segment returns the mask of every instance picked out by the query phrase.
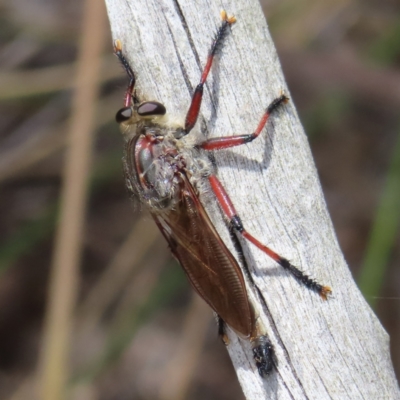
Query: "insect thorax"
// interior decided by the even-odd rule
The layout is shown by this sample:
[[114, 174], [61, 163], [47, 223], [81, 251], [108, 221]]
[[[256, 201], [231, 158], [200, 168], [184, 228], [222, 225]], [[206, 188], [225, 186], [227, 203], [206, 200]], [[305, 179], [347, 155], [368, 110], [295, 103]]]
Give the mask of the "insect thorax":
[[198, 149], [194, 146], [191, 138], [176, 139], [182, 135], [182, 130], [169, 128], [165, 126], [142, 121], [135, 126], [136, 135], [128, 140], [125, 147], [124, 166], [127, 188], [144, 204], [154, 211], [163, 212], [173, 209], [180, 200], [181, 191], [184, 180], [188, 180], [200, 195], [204, 195], [204, 179], [211, 171], [211, 163], [204, 151]]

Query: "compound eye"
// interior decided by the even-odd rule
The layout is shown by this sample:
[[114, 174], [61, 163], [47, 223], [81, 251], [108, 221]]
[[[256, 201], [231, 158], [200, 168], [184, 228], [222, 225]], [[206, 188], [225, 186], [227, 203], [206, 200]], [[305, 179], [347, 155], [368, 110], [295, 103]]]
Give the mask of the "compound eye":
[[166, 109], [164, 105], [158, 102], [152, 102], [154, 101], [150, 102], [145, 102], [140, 105], [137, 109], [137, 113], [141, 116], [143, 117], [150, 116], [158, 116], [165, 115], [166, 113]]
[[127, 107], [120, 109], [117, 113], [115, 118], [117, 123], [119, 124], [128, 120], [132, 117], [132, 110], [130, 107]]

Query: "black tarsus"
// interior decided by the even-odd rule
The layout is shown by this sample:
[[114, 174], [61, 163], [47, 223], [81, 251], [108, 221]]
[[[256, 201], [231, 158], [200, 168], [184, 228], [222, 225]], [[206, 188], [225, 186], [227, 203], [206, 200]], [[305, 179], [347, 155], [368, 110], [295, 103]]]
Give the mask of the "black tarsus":
[[128, 61], [122, 52], [121, 48], [116, 48], [115, 52], [114, 52], [127, 74], [130, 80], [128, 86], [127, 91], [132, 97], [134, 104], [138, 104], [139, 103], [139, 99], [137, 98], [135, 89], [134, 89], [136, 81], [136, 77]]
[[283, 103], [287, 103], [289, 100], [289, 96], [288, 98], [285, 94], [281, 94], [280, 96], [272, 101], [267, 108], [267, 113], [270, 114]]
[[298, 281], [309, 289], [321, 294], [325, 287], [314, 280], [300, 270], [296, 267], [291, 264], [287, 259], [281, 257], [277, 262], [286, 270]]
[[230, 24], [227, 20], [223, 20], [222, 24], [221, 24], [216, 33], [213, 40], [209, 54], [209, 56], [214, 56], [216, 53], [220, 48], [220, 46], [223, 42], [223, 40], [227, 32], [227, 29]]
[[274, 366], [274, 354], [273, 347], [270, 341], [267, 336], [263, 335], [258, 337], [253, 341], [252, 346], [253, 356], [259, 373], [261, 377], [268, 375], [271, 373]]

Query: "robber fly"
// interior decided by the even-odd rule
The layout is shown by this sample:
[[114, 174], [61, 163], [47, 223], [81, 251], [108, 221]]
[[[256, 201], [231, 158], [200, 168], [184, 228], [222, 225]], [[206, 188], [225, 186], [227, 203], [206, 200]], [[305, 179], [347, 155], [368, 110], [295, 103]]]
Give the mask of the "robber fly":
[[174, 256], [178, 259], [194, 289], [206, 301], [219, 317], [219, 332], [226, 343], [225, 323], [241, 336], [250, 340], [256, 365], [261, 376], [269, 374], [274, 366], [272, 344], [257, 322], [258, 317], [249, 295], [241, 268], [218, 234], [201, 202], [205, 186], [213, 193], [232, 229], [242, 236], [274, 260], [306, 287], [319, 293], [325, 300], [331, 291], [329, 287], [321, 285], [306, 275], [288, 261], [260, 242], [246, 230], [227, 193], [215, 174], [211, 162], [206, 153], [210, 151], [224, 149], [252, 142], [260, 135], [272, 113], [287, 102], [288, 98], [283, 94], [273, 100], [264, 113], [254, 133], [250, 134], [209, 139], [195, 145], [186, 139], [194, 127], [198, 118], [203, 94], [203, 88], [212, 65], [214, 57], [230, 27], [237, 20], [221, 11], [222, 22], [215, 36], [199, 83], [196, 88], [183, 126], [166, 123], [166, 107], [157, 101], [140, 101], [135, 91], [135, 75], [123, 53], [121, 41], [115, 40], [114, 50], [130, 79], [126, 94], [124, 107], [117, 112], [116, 119], [126, 140], [123, 162], [127, 187], [148, 209], [169, 245]]

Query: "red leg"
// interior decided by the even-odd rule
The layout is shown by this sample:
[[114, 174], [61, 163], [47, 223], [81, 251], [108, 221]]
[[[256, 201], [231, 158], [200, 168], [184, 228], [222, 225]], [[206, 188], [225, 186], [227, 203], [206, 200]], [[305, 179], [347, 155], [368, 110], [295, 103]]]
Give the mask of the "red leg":
[[219, 180], [215, 175], [210, 175], [209, 180], [212, 189], [224, 213], [229, 220], [235, 230], [241, 234], [246, 239], [270, 257], [280, 265], [299, 281], [302, 284], [308, 288], [318, 293], [325, 301], [332, 290], [328, 286], [324, 286], [318, 283], [314, 280], [310, 278], [296, 267], [292, 265], [289, 261], [281, 256], [259, 241], [253, 236], [246, 231], [239, 216], [238, 216], [233, 204]]
[[133, 71], [125, 57], [122, 52], [122, 45], [121, 41], [117, 39], [114, 43], [114, 52], [120, 61], [123, 67], [127, 73], [130, 79], [128, 87], [126, 92], [124, 105], [127, 107], [131, 107], [132, 98], [134, 103], [138, 103], [138, 99], [136, 98], [134, 90], [135, 84], [135, 76]]
[[245, 135], [240, 135], [217, 138], [209, 139], [198, 146], [206, 150], [219, 150], [241, 145], [252, 141], [258, 137], [264, 128], [270, 116], [274, 110], [278, 108], [281, 104], [285, 104], [289, 99], [283, 93], [281, 96], [273, 100], [267, 108], [260, 121], [254, 133]]
[[223, 22], [218, 30], [211, 47], [207, 60], [207, 62], [202, 73], [200, 81], [196, 88], [192, 98], [191, 104], [187, 113], [185, 121], [185, 130], [187, 135], [191, 131], [195, 124], [197, 120], [202, 100], [203, 92], [203, 87], [208, 75], [211, 68], [214, 57], [227, 31], [228, 26], [232, 25], [236, 20], [234, 17], [228, 17], [225, 11], [221, 11], [221, 17]]

